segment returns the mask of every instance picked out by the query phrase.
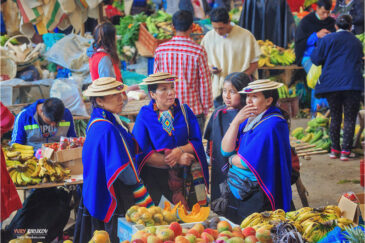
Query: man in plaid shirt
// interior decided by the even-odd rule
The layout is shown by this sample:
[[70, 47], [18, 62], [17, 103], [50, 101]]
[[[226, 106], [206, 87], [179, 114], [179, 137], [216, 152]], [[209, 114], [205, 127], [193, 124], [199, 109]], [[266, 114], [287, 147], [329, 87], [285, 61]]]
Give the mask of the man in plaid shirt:
[[193, 41], [189, 36], [192, 31], [193, 17], [191, 13], [187, 11], [182, 10], [177, 12], [173, 15], [173, 24], [177, 34], [169, 41], [162, 44], [156, 49], [155, 53], [154, 72], [166, 72], [174, 75], [180, 79], [180, 81], [175, 83], [175, 89], [177, 96], [181, 103], [186, 104], [192, 109], [198, 120], [201, 131], [203, 131], [206, 115], [208, 114], [209, 108], [213, 106], [210, 72], [207, 60], [207, 54], [204, 48]]

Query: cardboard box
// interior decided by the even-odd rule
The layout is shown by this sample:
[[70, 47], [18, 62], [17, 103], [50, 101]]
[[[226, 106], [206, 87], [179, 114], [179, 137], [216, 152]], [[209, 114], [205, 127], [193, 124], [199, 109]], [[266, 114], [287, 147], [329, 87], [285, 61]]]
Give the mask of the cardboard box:
[[364, 198], [365, 194], [363, 193], [357, 193], [356, 196], [358, 199], [360, 203], [358, 204], [353, 202], [349, 199], [344, 196], [341, 196], [338, 205], [342, 212], [342, 216], [346, 218], [350, 219], [354, 221], [354, 223], [359, 224], [359, 218], [361, 214], [363, 219], [365, 216], [365, 200]]
[[80, 147], [69, 149], [59, 151], [55, 151], [51, 148], [50, 148], [43, 146], [42, 149], [42, 156], [47, 158], [53, 161], [54, 162], [63, 162], [75, 160], [83, 158], [82, 157], [82, 147]]
[[66, 168], [71, 170], [70, 175], [82, 175], [83, 173], [83, 167], [82, 160], [80, 157], [79, 159], [67, 161], [66, 162], [62, 162], [62, 166], [64, 166]]

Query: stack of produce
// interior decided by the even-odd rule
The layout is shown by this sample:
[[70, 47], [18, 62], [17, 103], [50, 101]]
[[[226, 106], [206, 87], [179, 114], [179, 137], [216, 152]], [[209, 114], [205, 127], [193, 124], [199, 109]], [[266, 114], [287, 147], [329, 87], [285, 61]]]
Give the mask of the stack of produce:
[[35, 169], [37, 164], [37, 160], [34, 156], [34, 151], [32, 146], [18, 144], [14, 144], [10, 147], [3, 147], [2, 149], [6, 160], [6, 164], [8, 172], [12, 180], [16, 186], [23, 186], [28, 185], [37, 184], [41, 182], [41, 178], [35, 178], [31, 177], [31, 176]]
[[171, 209], [172, 208], [165, 207], [165, 209], [155, 206], [149, 207], [151, 208], [140, 207], [136, 205], [133, 206], [127, 210], [126, 215], [126, 221], [147, 226], [164, 225], [168, 225], [169, 223], [177, 221], [177, 206]]
[[68, 169], [64, 169], [62, 165], [59, 163], [53, 163], [48, 161], [47, 158], [41, 158], [38, 162], [36, 167], [32, 175], [30, 176], [35, 177], [42, 178], [42, 183], [53, 182], [63, 182], [69, 175], [71, 171]]
[[291, 221], [293, 221], [299, 232], [302, 233], [303, 237], [310, 242], [314, 242], [318, 241], [324, 237], [327, 233], [331, 231], [338, 225], [342, 230], [343, 228], [354, 225], [353, 221], [346, 218], [341, 218], [341, 211], [338, 206], [329, 205], [323, 208], [313, 209], [315, 208], [305, 207], [298, 210], [286, 213], [286, 217]]
[[[237, 226], [233, 226], [227, 221], [224, 220], [220, 221], [217, 217], [212, 219], [212, 221], [218, 221], [215, 228], [207, 228], [201, 223], [196, 223], [195, 225], [187, 227], [176, 222], [172, 223], [168, 226], [148, 227], [143, 230], [137, 232], [132, 236], [131, 243], [146, 243], [150, 242], [157, 243], [169, 242], [170, 243], [174, 242], [181, 243], [210, 243], [214, 242], [221, 243], [249, 243], [256, 242], [267, 243], [272, 242], [270, 230], [262, 228], [256, 231], [255, 229], [251, 228], [242, 229]], [[127, 243], [130, 241], [126, 241], [122, 243]]]
[[184, 207], [184, 206], [179, 203], [173, 207], [166, 201], [164, 209], [155, 206], [148, 208], [136, 206], [136, 205], [127, 210], [126, 217], [127, 222], [133, 222], [137, 224], [141, 224], [146, 226], [167, 225], [172, 222], [180, 220], [185, 223], [201, 222], [207, 219], [209, 215], [210, 211], [210, 207], [201, 207], [198, 203], [193, 206], [192, 210], [189, 214]]
[[271, 231], [271, 236], [274, 242], [304, 242], [302, 238], [310, 242], [316, 242], [322, 238], [337, 226], [343, 229], [354, 224], [353, 221], [346, 218], [341, 218], [341, 210], [336, 206], [330, 205], [325, 207], [314, 209], [316, 208], [305, 207], [298, 210], [285, 213], [283, 210], [278, 210], [271, 212], [253, 213], [244, 219], [241, 224], [241, 228], [246, 229], [251, 228], [259, 232], [267, 230]]
[[115, 25], [117, 34], [121, 38], [117, 38], [117, 51], [119, 55], [121, 55], [122, 59], [129, 61], [134, 57], [136, 53], [135, 42], [138, 40], [140, 24], [146, 22], [147, 16], [143, 13], [135, 15], [129, 15], [121, 18], [119, 25]]
[[274, 225], [282, 222], [286, 220], [285, 215], [285, 211], [281, 209], [279, 209], [275, 211], [267, 211], [260, 213], [254, 213], [250, 215], [243, 220], [241, 224], [241, 228], [251, 227], [255, 229], [255, 230], [259, 229], [263, 227], [267, 229], [271, 229]]
[[172, 17], [172, 16], [165, 12], [161, 10], [159, 10], [154, 14], [146, 18], [146, 26], [149, 32], [157, 39], [163, 40], [164, 39], [169, 39], [173, 36]]
[[294, 63], [296, 57], [293, 49], [285, 49], [274, 45], [271, 41], [267, 40], [265, 41], [261, 40], [257, 40], [261, 50], [261, 54], [259, 58], [258, 65], [258, 67], [262, 67], [265, 66], [270, 67], [274, 67], [277, 65], [290, 65]]
[[331, 145], [331, 141], [329, 137], [328, 130], [329, 119], [325, 117], [319, 113], [317, 113], [317, 117], [308, 122], [308, 126], [305, 130], [303, 127], [298, 127], [292, 131], [291, 135], [295, 138], [302, 141], [302, 142], [312, 144], [310, 145], [315, 145], [315, 149], [316, 148], [324, 150], [328, 150], [329, 149]]
[[284, 85], [278, 88], [278, 92], [279, 96], [280, 99], [285, 98], [291, 98], [296, 97], [296, 91], [295, 86], [289, 89], [287, 85], [285, 83]]

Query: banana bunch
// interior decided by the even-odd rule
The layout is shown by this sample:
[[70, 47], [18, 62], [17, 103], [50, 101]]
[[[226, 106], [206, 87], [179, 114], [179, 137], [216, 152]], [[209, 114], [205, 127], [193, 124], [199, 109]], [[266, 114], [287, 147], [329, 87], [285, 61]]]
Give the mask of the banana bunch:
[[328, 221], [323, 223], [312, 222], [314, 221], [309, 222], [304, 229], [304, 230], [302, 233], [303, 236], [307, 241], [312, 242], [317, 242], [321, 240], [326, 234], [334, 229], [337, 225], [335, 221], [333, 220]]
[[330, 205], [325, 207], [317, 208], [304, 207], [296, 211], [287, 212], [286, 217], [298, 230], [302, 234], [304, 238], [310, 242], [314, 242], [318, 241], [326, 235], [330, 231], [336, 226], [343, 228], [354, 224], [351, 220], [345, 218], [341, 218], [341, 211], [339, 207], [334, 205]]
[[42, 181], [41, 180], [40, 178], [33, 178], [32, 175], [34, 172], [37, 164], [36, 160], [32, 158], [28, 160], [23, 164], [18, 161], [14, 161], [19, 163], [14, 163], [14, 165], [8, 167], [8, 172], [12, 180], [16, 186], [24, 186], [29, 185], [38, 184]]
[[40, 159], [33, 173], [32, 172], [32, 177], [38, 177], [42, 178], [42, 183], [53, 182], [59, 182], [64, 181], [65, 178], [70, 174], [70, 170], [66, 169], [63, 168], [61, 164], [48, 162], [49, 161], [45, 158], [41, 158], [43, 159]]
[[352, 220], [345, 218], [338, 218], [336, 221], [337, 225], [343, 230], [347, 229], [346, 228], [350, 226], [354, 226], [354, 222]]
[[242, 222], [240, 226], [242, 228], [251, 227], [255, 227], [255, 225], [257, 229], [261, 227], [270, 228], [275, 224], [279, 223], [283, 221], [286, 221], [285, 217], [285, 213], [286, 212], [281, 209], [277, 209], [279, 210], [271, 211], [267, 211], [260, 213], [254, 213], [245, 218]]
[[34, 150], [33, 146], [17, 144], [18, 143], [15, 143], [11, 145], [13, 146], [3, 149], [6, 160], [27, 160], [33, 157], [34, 155]]
[[261, 55], [258, 62], [258, 66], [261, 67], [265, 66], [269, 67], [273, 67], [276, 65], [291, 65], [295, 60], [296, 59], [295, 54], [293, 49], [286, 49], [279, 47], [275, 46], [271, 41], [267, 40], [263, 41], [264, 40], [257, 40], [259, 47], [260, 45]]
[[302, 127], [298, 127], [296, 128], [291, 132], [291, 136], [296, 138], [299, 139], [303, 138], [304, 134], [304, 128]]
[[287, 87], [284, 83], [284, 85], [280, 87], [276, 90], [278, 90], [279, 97], [280, 99], [282, 98], [286, 98], [290, 97], [288, 86]]

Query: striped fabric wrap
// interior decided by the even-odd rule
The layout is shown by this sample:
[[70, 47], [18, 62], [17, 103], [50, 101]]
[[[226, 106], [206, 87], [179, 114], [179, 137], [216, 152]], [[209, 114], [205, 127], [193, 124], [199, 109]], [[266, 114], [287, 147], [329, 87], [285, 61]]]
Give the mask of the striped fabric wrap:
[[133, 193], [135, 200], [136, 205], [143, 207], [148, 207], [146, 208], [153, 206], [154, 204], [152, 200], [152, 199], [148, 193], [146, 188], [143, 183], [139, 183], [135, 188], [133, 191]]

